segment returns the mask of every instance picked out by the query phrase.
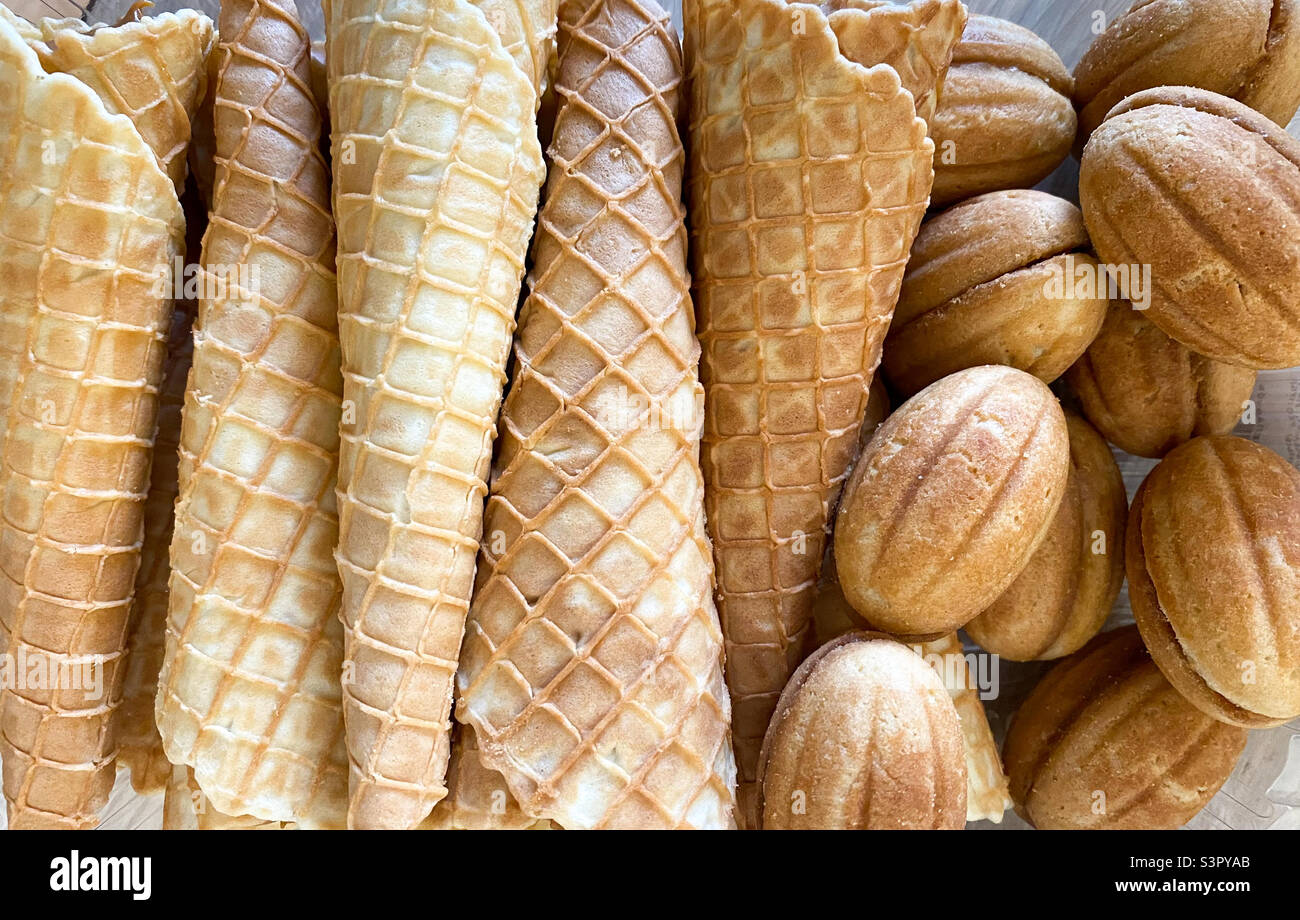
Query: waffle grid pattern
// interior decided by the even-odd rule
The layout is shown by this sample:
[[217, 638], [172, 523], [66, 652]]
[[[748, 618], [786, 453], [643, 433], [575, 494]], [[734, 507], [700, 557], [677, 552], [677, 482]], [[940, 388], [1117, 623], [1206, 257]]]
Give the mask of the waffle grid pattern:
[[506, 52], [523, 72], [529, 75], [534, 85], [538, 103], [548, 88], [555, 55], [556, 11], [558, 0], [470, 0], [473, 4], [482, 10], [488, 23], [499, 36]]
[[841, 52], [848, 59], [865, 67], [884, 62], [895, 69], [903, 86], [913, 95], [917, 115], [928, 122], [933, 118], [944, 79], [967, 19], [966, 10], [960, 0], [917, 0], [902, 4], [886, 0], [824, 0], [820, 5], [836, 35]]
[[533, 84], [506, 53], [482, 11], [463, 0], [413, 6], [383, 2], [339, 2], [326, 5], [336, 200], [340, 242], [339, 281], [346, 403], [356, 411], [353, 424], [344, 421], [339, 482], [340, 514], [339, 569], [343, 579], [347, 656], [352, 678], [343, 682], [351, 773], [349, 822], [359, 827], [415, 827], [445, 794], [453, 679], [469, 604], [490, 461], [526, 250], [544, 169], [535, 129]]
[[[210, 803], [223, 814], [322, 826], [342, 825], [345, 781], [339, 678], [343, 645], [338, 613], [341, 591], [332, 555], [337, 536], [335, 485], [342, 383], [337, 333], [333, 227], [329, 207], [329, 171], [318, 148], [321, 120], [309, 83], [310, 40], [290, 0], [230, 0], [223, 7], [215, 112], [217, 163], [213, 208], [201, 255], [204, 281], [191, 375], [184, 406], [166, 655], [159, 683], [157, 718], [169, 759], [189, 765]], [[239, 279], [223, 274], [227, 266], [253, 266], [260, 274]]]
[[[0, 752], [10, 828], [92, 827], [113, 783], [115, 749], [110, 720], [121, 691], [121, 661], [139, 552], [160, 379], [170, 308], [155, 288], [183, 243], [183, 217], [172, 185], [126, 118], [112, 118], [89, 89], [70, 77], [45, 75], [35, 55], [8, 23], [0, 25], [0, 313], [20, 325], [21, 354], [4, 356], [7, 379], [14, 381], [0, 483], [0, 648], [44, 665], [51, 678], [43, 687], [12, 687], [0, 692]], [[98, 179], [109, 161], [116, 180], [109, 186]]]
[[[818, 9], [793, 10], [778, 0], [744, 0], [738, 6], [714, 0], [687, 3], [688, 34], [695, 36], [691, 122], [693, 239], [706, 411], [703, 458], [708, 516], [718, 566], [719, 598], [734, 713], [733, 736], [741, 775], [742, 819], [752, 823], [753, 789], [760, 745], [779, 693], [806, 651], [814, 595], [832, 509], [856, 450], [858, 432], [911, 244], [927, 204], [933, 148], [896, 73], [888, 67], [864, 69], [840, 56], [834, 35]], [[791, 28], [796, 14], [805, 16], [803, 32]]]
[[460, 716], [476, 725], [486, 762], [503, 771], [526, 812], [553, 818], [566, 827], [720, 827], [730, 825], [734, 771], [728, 739], [729, 706], [721, 671], [721, 636], [712, 599], [712, 563], [703, 521], [696, 407], [702, 399], [687, 276], [681, 188], [684, 159], [676, 125], [681, 79], [680, 56], [665, 13], [637, 0], [565, 3], [561, 9], [559, 103], [546, 204], [539, 219], [530, 296], [522, 310], [515, 376], [503, 414], [504, 428], [479, 570], [479, 586], [462, 656]]
[[178, 305], [173, 314], [159, 399], [158, 420], [148, 497], [145, 504], [143, 539], [127, 642], [123, 697], [117, 713], [118, 766], [130, 770], [133, 788], [142, 795], [164, 790], [173, 767], [164, 754], [153, 711], [158, 679], [164, 656], [164, 639], [168, 609], [169, 549], [173, 532], [174, 508], [178, 492], [178, 456], [182, 408], [193, 348], [193, 304]]
[[46, 69], [72, 75], [93, 89], [110, 111], [128, 116], [180, 191], [186, 178], [186, 151], [190, 140], [192, 119], [204, 94], [207, 60], [215, 38], [212, 20], [192, 9], [166, 13], [117, 26], [88, 26], [74, 20], [44, 20], [35, 24], [44, 40], [31, 42]]

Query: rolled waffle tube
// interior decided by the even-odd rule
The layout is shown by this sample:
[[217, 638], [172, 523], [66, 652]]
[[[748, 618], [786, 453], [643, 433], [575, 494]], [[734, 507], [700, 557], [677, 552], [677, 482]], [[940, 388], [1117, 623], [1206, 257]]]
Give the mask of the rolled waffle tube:
[[207, 74], [207, 61], [215, 39], [213, 23], [207, 16], [190, 8], [175, 12], [143, 17], [115, 25], [88, 25], [77, 20], [41, 20], [31, 25], [36, 36], [29, 40], [47, 71], [71, 74], [96, 92], [110, 112], [128, 115], [181, 193], [186, 175], [186, 154], [191, 136], [191, 123], [204, 96]]
[[[896, 70], [884, 64], [867, 68], [845, 54], [820, 8], [771, 0], [688, 0], [685, 7], [692, 85], [690, 115], [692, 249], [706, 407], [702, 458], [734, 717], [733, 734], [740, 777], [739, 809], [742, 826], [755, 827], [758, 755], [777, 697], [808, 649], [813, 600], [832, 509], [856, 451], [859, 428], [913, 238], [926, 207], [932, 180], [933, 147]], [[950, 22], [944, 35], [958, 41]]]
[[488, 507], [475, 596], [458, 677], [458, 719], [474, 726], [484, 763], [501, 772], [525, 813], [553, 819], [566, 828], [732, 828], [735, 769], [729, 738], [730, 708], [722, 671], [722, 637], [712, 596], [712, 562], [703, 517], [703, 483], [698, 461], [701, 390], [687, 269], [682, 186], [685, 159], [676, 123], [683, 93], [680, 51], [666, 13], [650, 0], [568, 0], [560, 8], [558, 103], [547, 191], [534, 244], [529, 296], [521, 311], [514, 376], [502, 415], [502, 434]]
[[[92, 88], [110, 114], [126, 114], [176, 184], [178, 196], [184, 180], [184, 152], [190, 136], [190, 122], [202, 92], [205, 62], [213, 42], [213, 22], [192, 9], [118, 27], [92, 26], [75, 19], [43, 19], [31, 24], [0, 4], [0, 18], [14, 28], [37, 54], [45, 71], [67, 73]], [[27, 316], [10, 310], [0, 316], [0, 418], [8, 414], [26, 333]], [[0, 455], [3, 451], [5, 433], [0, 425]]]
[[343, 582], [347, 670], [343, 694], [350, 766], [349, 823], [360, 828], [416, 828], [446, 793], [452, 687], [473, 582], [492, 447], [527, 245], [544, 170], [535, 124], [536, 86], [511, 57], [483, 10], [465, 0], [430, 0], [397, 5], [370, 0], [335, 0], [326, 6], [335, 213], [339, 232], [339, 310], [345, 386], [339, 481], [340, 534], [337, 558]]
[[142, 795], [165, 790], [172, 768], [164, 753], [154, 714], [154, 703], [164, 652], [164, 638], [168, 609], [169, 549], [173, 533], [174, 507], [178, 492], [177, 456], [181, 427], [181, 413], [192, 354], [192, 304], [178, 304], [173, 316], [159, 397], [158, 421], [148, 496], [145, 506], [141, 556], [130, 617], [122, 701], [115, 718], [119, 769], [129, 769], [133, 788]]
[[191, 373], [184, 403], [166, 646], [155, 712], [168, 760], [192, 768], [196, 782], [217, 813], [317, 827], [343, 826], [346, 789], [341, 711], [342, 630], [337, 616], [341, 590], [332, 554], [338, 537], [335, 492], [342, 382], [337, 331], [333, 225], [329, 207], [329, 172], [319, 148], [321, 117], [310, 88], [310, 41], [292, 0], [227, 0], [222, 9], [214, 119], [217, 156], [212, 209], [201, 256], [203, 279]]
[[129, 606], [139, 561], [143, 516], [171, 308], [168, 295], [173, 261], [183, 248], [184, 222], [173, 184], [128, 118], [112, 115], [93, 91], [72, 76], [46, 74], [32, 50], [7, 21], [0, 23], [0, 310], [5, 334], [24, 344], [17, 352], [0, 355], [4, 379], [11, 382], [0, 476], [0, 645], [11, 657], [14, 679], [0, 693], [0, 755], [10, 828], [83, 828], [93, 826], [114, 782], [112, 712], [119, 699]]

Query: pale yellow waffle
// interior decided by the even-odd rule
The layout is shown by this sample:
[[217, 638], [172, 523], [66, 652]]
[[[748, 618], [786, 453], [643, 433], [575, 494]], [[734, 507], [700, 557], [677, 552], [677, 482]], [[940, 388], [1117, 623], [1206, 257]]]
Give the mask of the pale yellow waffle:
[[472, 587], [492, 447], [524, 262], [544, 169], [535, 126], [536, 87], [507, 51], [482, 10], [465, 0], [429, 0], [395, 5], [374, 0], [326, 3], [335, 213], [339, 230], [339, 300], [346, 403], [339, 471], [340, 523], [338, 562], [343, 581], [348, 674], [343, 687], [350, 767], [349, 823], [357, 827], [415, 828], [445, 794], [453, 679]]
[[291, 829], [293, 825], [247, 817], [233, 817], [219, 813], [209, 803], [194, 778], [192, 770], [184, 766], [175, 766], [170, 770], [166, 783], [163, 813], [163, 830], [270, 830]]
[[691, 214], [693, 262], [706, 401], [703, 458], [709, 526], [713, 540], [739, 771], [741, 824], [755, 826], [755, 782], [760, 745], [779, 694], [807, 650], [814, 593], [832, 508], [855, 453], [870, 384], [898, 295], [900, 280], [931, 188], [933, 148], [908, 92], [890, 66], [866, 68], [842, 55], [835, 34], [820, 8], [771, 0], [689, 0], [685, 7], [691, 71]]
[[537, 105], [548, 90], [555, 65], [557, 20], [557, 0], [470, 0], [473, 4], [482, 10], [493, 29], [501, 39], [504, 49], [530, 78], [535, 88]]
[[342, 826], [346, 796], [345, 755], [342, 747], [340, 586], [332, 555], [337, 537], [335, 486], [342, 383], [336, 321], [333, 226], [329, 209], [329, 174], [318, 145], [322, 119], [310, 91], [310, 42], [292, 0], [227, 0], [222, 9], [214, 119], [217, 156], [212, 211], [202, 250], [203, 281], [191, 373], [184, 403], [166, 649], [156, 707], [157, 722], [169, 760], [190, 766], [207, 800], [218, 813], [319, 827]]
[[[0, 19], [9, 25], [24, 41], [34, 45], [42, 41], [42, 30], [30, 22], [22, 15], [13, 11], [6, 4], [0, 4]], [[70, 19], [63, 19], [56, 22], [66, 23], [75, 28], [85, 28], [80, 20]]]
[[729, 704], [722, 673], [722, 638], [712, 597], [712, 566], [703, 516], [703, 485], [698, 462], [701, 391], [687, 271], [682, 184], [684, 157], [676, 121], [683, 97], [681, 54], [667, 15], [650, 0], [565, 0], [560, 9], [558, 104], [546, 198], [539, 217], [528, 298], [521, 310], [514, 379], [502, 415], [502, 434], [486, 516], [477, 585], [458, 676], [458, 719], [474, 725], [483, 762], [502, 773], [525, 813], [550, 818], [567, 828], [733, 827], [734, 764], [729, 742]]
[[[169, 271], [183, 244], [183, 217], [173, 184], [128, 119], [111, 115], [95, 92], [71, 76], [45, 74], [35, 53], [7, 21], [0, 22], [0, 312], [5, 340], [22, 346], [0, 354], [0, 373], [11, 386], [0, 475], [0, 646], [25, 663], [28, 680], [0, 691], [0, 755], [10, 828], [92, 827], [113, 783], [112, 715], [119, 696], [128, 613], [137, 568], [165, 345], [170, 322]], [[30, 678], [36, 667], [45, 669], [45, 680]]]
[[82, 81], [99, 95], [109, 111], [127, 115], [157, 156], [179, 191], [186, 177], [186, 153], [191, 133], [191, 122], [205, 91], [207, 60], [215, 38], [212, 21], [203, 14], [187, 8], [176, 13], [165, 13], [115, 25], [88, 25], [77, 20], [41, 20], [32, 24], [28, 37], [47, 71], [67, 73]]
[[177, 492], [177, 455], [181, 426], [181, 412], [192, 355], [192, 304], [178, 304], [173, 316], [159, 399], [158, 420], [149, 492], [145, 506], [142, 548], [130, 620], [122, 701], [115, 718], [119, 768], [130, 769], [133, 788], [144, 795], [164, 790], [173, 767], [164, 754], [154, 715], [154, 704], [163, 655], [168, 604], [169, 554]]
[[466, 725], [456, 726], [447, 776], [448, 793], [422, 825], [423, 830], [531, 830], [550, 829], [553, 825], [549, 820], [532, 818], [525, 814], [509, 791], [502, 775], [482, 764], [474, 730]]

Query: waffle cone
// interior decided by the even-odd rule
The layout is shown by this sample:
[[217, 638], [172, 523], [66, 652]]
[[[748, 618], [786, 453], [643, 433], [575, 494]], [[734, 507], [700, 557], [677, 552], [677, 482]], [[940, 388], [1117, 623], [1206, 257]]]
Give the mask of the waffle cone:
[[856, 450], [859, 428], [912, 241], [925, 209], [932, 180], [933, 146], [896, 71], [884, 65], [867, 68], [845, 57], [824, 14], [816, 7], [770, 0], [691, 0], [686, 7], [692, 82], [691, 124], [693, 253], [706, 405], [703, 456], [707, 508], [718, 573], [718, 594], [732, 703], [742, 825], [754, 827], [759, 748], [779, 694], [807, 650], [814, 594], [832, 508]]
[[191, 123], [204, 94], [208, 57], [215, 38], [212, 20], [201, 13], [189, 9], [142, 18], [115, 26], [88, 25], [77, 20], [39, 20], [26, 35], [47, 71], [71, 74], [95, 91], [109, 111], [128, 116], [173, 181], [179, 193], [186, 177], [186, 152], [191, 138]]
[[6, 413], [0, 484], [0, 643], [26, 677], [0, 692], [0, 752], [10, 828], [82, 828], [92, 826], [114, 783], [112, 716], [121, 691], [121, 662], [137, 566], [170, 307], [162, 287], [183, 244], [183, 215], [173, 185], [128, 119], [111, 115], [89, 87], [70, 76], [45, 74], [35, 53], [6, 20], [0, 25], [0, 336], [19, 347], [0, 354]]
[[163, 813], [163, 830], [268, 830], [291, 829], [291, 825], [248, 817], [234, 817], [218, 813], [206, 799], [194, 777], [192, 770], [184, 766], [174, 766], [169, 773], [166, 782]]
[[[340, 690], [342, 639], [338, 613], [341, 590], [332, 555], [337, 537], [335, 490], [341, 389], [329, 175], [318, 145], [322, 121], [309, 86], [310, 42], [292, 0], [227, 0], [222, 9], [214, 119], [217, 156], [212, 210], [201, 258], [204, 279], [190, 376], [184, 404], [166, 647], [156, 706], [157, 722], [169, 760], [192, 767], [198, 784], [216, 812], [315, 827], [342, 826], [345, 796]], [[231, 274], [233, 266], [251, 266], [248, 274]]]
[[967, 20], [967, 8], [958, 0], [922, 0], [902, 4], [884, 0], [823, 0], [820, 5], [836, 35], [841, 52], [848, 59], [865, 67], [886, 64], [896, 71], [904, 88], [912, 94], [917, 114], [929, 123], [935, 112], [944, 80]]
[[168, 608], [169, 548], [173, 532], [174, 506], [178, 491], [177, 456], [181, 426], [181, 412], [192, 355], [192, 304], [178, 304], [173, 316], [159, 397], [158, 420], [148, 497], [144, 507], [144, 530], [128, 636], [122, 701], [115, 718], [119, 768], [129, 769], [134, 790], [144, 795], [165, 790], [173, 768], [164, 754], [154, 715], [154, 703], [164, 652], [164, 639]]
[[523, 72], [529, 76], [536, 91], [534, 104], [538, 104], [549, 88], [556, 57], [557, 0], [469, 0], [472, 4], [482, 10], [489, 24], [498, 35], [506, 52]]
[[[41, 19], [32, 24], [0, 4], [0, 19], [12, 27], [37, 54], [45, 71], [67, 73], [89, 86], [99, 97], [109, 113], [126, 114], [167, 171], [176, 172], [176, 149], [182, 152], [190, 133], [190, 120], [203, 82], [195, 86], [194, 71], [208, 54], [213, 38], [212, 22], [206, 17], [191, 11], [130, 24], [132, 28], [88, 25], [77, 19]], [[19, 365], [21, 348], [26, 339], [26, 319], [19, 315], [0, 316], [0, 418], [7, 414], [15, 382], [12, 375]], [[185, 175], [182, 161], [176, 187], [179, 191]], [[4, 435], [0, 430], [0, 454]], [[135, 105], [124, 104], [128, 97]]]
[[729, 704], [722, 676], [721, 635], [712, 598], [712, 565], [703, 519], [703, 485], [698, 463], [700, 387], [688, 281], [681, 192], [684, 157], [676, 123], [682, 89], [680, 53], [666, 14], [650, 0], [572, 0], [561, 5], [558, 104], [548, 186], [535, 237], [529, 296], [521, 311], [514, 377], [502, 416], [502, 436], [487, 513], [476, 595], [460, 662], [458, 718], [474, 726], [485, 764], [501, 772], [525, 813], [553, 819], [566, 828], [732, 826], [734, 767], [729, 742]]
[[478, 743], [472, 727], [460, 725], [455, 730], [447, 778], [448, 795], [440, 801], [421, 828], [431, 830], [523, 830], [552, 828], [551, 822], [526, 815], [510, 793], [502, 776], [482, 763]]
[[340, 526], [338, 562], [342, 579], [348, 674], [343, 690], [350, 768], [349, 822], [357, 828], [416, 828], [446, 792], [453, 679], [470, 599], [491, 452], [528, 240], [544, 171], [535, 125], [536, 87], [503, 46], [483, 11], [464, 0], [432, 0], [395, 6], [371, 0], [337, 0], [326, 4], [335, 211], [339, 228], [339, 292], [345, 404], [339, 478]]

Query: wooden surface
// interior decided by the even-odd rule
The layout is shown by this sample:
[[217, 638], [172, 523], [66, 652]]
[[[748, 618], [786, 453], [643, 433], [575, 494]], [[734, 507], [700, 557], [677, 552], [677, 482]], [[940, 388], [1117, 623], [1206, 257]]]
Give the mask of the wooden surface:
[[[1247, 751], [1234, 775], [1209, 807], [1191, 823], [1193, 827], [1218, 828], [1300, 827], [1300, 725], [1300, 721], [1269, 732], [1253, 732]], [[968, 7], [975, 12], [1012, 20], [1038, 33], [1053, 46], [1071, 70], [1095, 37], [1094, 28], [1105, 21], [1097, 16], [1114, 17], [1127, 10], [1133, 0], [967, 0]], [[1262, 372], [1255, 394], [1259, 424], [1239, 429], [1238, 434], [1262, 442], [1300, 466], [1300, 371]], [[105, 828], [159, 827], [161, 819], [161, 797], [136, 797], [121, 776], [104, 820]], [[1041, 665], [1018, 665], [1002, 662], [1000, 668], [1001, 694], [988, 704], [992, 725], [1000, 736], [1012, 711], [1044, 669]], [[4, 0], [10, 7], [28, 15], [74, 15], [78, 5], [71, 0]], [[1039, 187], [1077, 201], [1077, 162], [1071, 158]], [[1131, 495], [1154, 463], [1116, 451]], [[130, 5], [131, 0], [96, 0], [88, 19], [115, 22]], [[164, 11], [193, 6], [216, 18], [219, 0], [160, 0], [154, 8]], [[324, 38], [319, 0], [301, 0], [301, 14], [315, 38]], [[1115, 623], [1130, 621], [1126, 588], [1113, 617]], [[665, 4], [681, 27], [681, 0], [670, 0]], [[1025, 827], [1014, 815], [1008, 815], [1003, 828]], [[1290, 126], [1291, 133], [1300, 138], [1299, 117]]]

